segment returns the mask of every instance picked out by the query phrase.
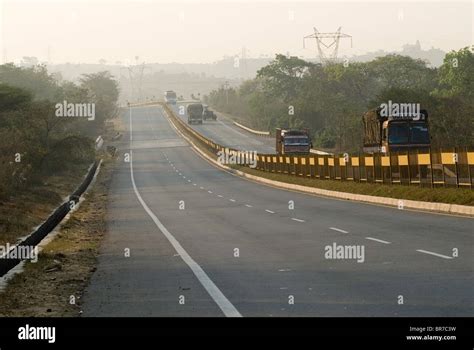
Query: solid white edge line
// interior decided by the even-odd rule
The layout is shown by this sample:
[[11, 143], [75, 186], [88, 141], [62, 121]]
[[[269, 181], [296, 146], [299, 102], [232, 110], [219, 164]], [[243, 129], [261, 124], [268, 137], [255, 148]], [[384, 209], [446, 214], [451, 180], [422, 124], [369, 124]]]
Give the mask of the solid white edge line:
[[[204, 271], [191, 257], [174, 237], [159, 220], [142, 198], [137, 188], [134, 177], [133, 166], [133, 153], [130, 149], [130, 172], [132, 185], [137, 198], [147, 213], [159, 229], [168, 240], [183, 260], [190, 268], [196, 277], [222, 311], [226, 317], [243, 317], [229, 300], [224, 295]], [[130, 114], [130, 125], [132, 124], [131, 113]]]
[[132, 108], [130, 105], [129, 110], [130, 114], [129, 112], [130, 125], [129, 128], [130, 128], [129, 132], [130, 132], [129, 136], [129, 140], [131, 141], [133, 140], [132, 133], [133, 135], [132, 124]]
[[329, 229], [343, 233], [348, 233], [348, 231], [347, 231], [333, 227], [329, 227]]
[[453, 259], [453, 257], [448, 256], [432, 252], [424, 250], [418, 249], [416, 251], [427, 254], [439, 257], [446, 259]]
[[364, 237], [368, 240], [370, 240], [378, 242], [385, 244], [391, 244], [391, 242], [386, 241], [371, 237]]
[[140, 203], [150, 217], [159, 229], [168, 240], [183, 260], [190, 268], [196, 277], [222, 311], [226, 317], [243, 317], [228, 299], [224, 295], [204, 271], [191, 257], [174, 237], [159, 220], [142, 198], [137, 188], [134, 177], [133, 168], [133, 154], [130, 150], [130, 169], [131, 179], [134, 191]]

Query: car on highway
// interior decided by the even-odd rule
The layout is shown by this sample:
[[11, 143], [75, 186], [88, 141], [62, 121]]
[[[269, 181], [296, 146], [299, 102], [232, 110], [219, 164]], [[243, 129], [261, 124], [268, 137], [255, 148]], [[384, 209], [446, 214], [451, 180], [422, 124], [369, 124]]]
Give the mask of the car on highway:
[[203, 105], [203, 120], [209, 120], [207, 119], [213, 120], [217, 120], [217, 116], [214, 111], [211, 110], [208, 105]]

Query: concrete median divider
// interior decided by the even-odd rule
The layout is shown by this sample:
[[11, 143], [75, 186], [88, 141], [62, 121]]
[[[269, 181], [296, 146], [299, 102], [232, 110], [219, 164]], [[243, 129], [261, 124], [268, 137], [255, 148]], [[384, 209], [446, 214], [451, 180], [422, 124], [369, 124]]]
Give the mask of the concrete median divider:
[[[355, 201], [397, 208], [458, 215], [474, 217], [474, 206], [469, 206], [454, 204], [418, 201], [385, 197], [349, 193], [329, 190], [287, 183], [268, 179], [263, 177], [257, 176], [238, 170], [233, 169], [225, 165], [220, 163], [214, 158], [209, 156], [209, 152], [214, 154], [220, 150], [225, 150], [234, 151], [217, 144], [201, 135], [184, 123], [180, 118], [176, 117], [171, 109], [166, 104], [162, 104], [167, 116], [177, 130], [191, 145], [201, 156], [216, 166], [228, 172], [241, 177], [264, 184], [283, 189], [301, 192], [315, 195], [345, 200]], [[206, 148], [208, 152], [203, 152]]]
[[233, 124], [246, 131], [255, 135], [268, 137], [272, 137], [269, 131], [260, 131], [252, 129], [244, 125], [234, 121]]
[[37, 246], [64, 218], [74, 207], [79, 202], [80, 198], [87, 189], [98, 172], [102, 160], [96, 160], [90, 167], [83, 181], [69, 197], [67, 201], [63, 203], [57, 208], [53, 212], [39, 227], [18, 244], [14, 246], [6, 253], [2, 256], [0, 256], [0, 277], [4, 275], [20, 263], [23, 259], [5, 257], [7, 255], [11, 256], [14, 249], [18, 251], [21, 249], [30, 249]]

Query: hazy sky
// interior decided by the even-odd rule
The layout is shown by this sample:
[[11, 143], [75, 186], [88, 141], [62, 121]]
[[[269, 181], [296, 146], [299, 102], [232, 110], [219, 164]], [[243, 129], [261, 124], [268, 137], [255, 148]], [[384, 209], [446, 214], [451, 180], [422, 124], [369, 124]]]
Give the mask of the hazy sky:
[[111, 63], [118, 61], [133, 62], [138, 55], [140, 61], [166, 63], [172, 62], [203, 63], [216, 61], [226, 55], [240, 54], [244, 46], [249, 57], [282, 53], [310, 57], [316, 57], [316, 46], [314, 41], [307, 41], [303, 50], [303, 36], [311, 34], [314, 26], [321, 32], [335, 32], [340, 25], [343, 32], [353, 36], [353, 48], [348, 40], [342, 40], [340, 46], [341, 55], [359, 54], [380, 49], [387, 50], [400, 50], [403, 44], [420, 40], [423, 48], [435, 47], [448, 51], [473, 44], [473, 5], [471, 1], [458, 2], [452, 1], [367, 2], [353, 1], [306, 1], [302, 2], [264, 1], [221, 1], [217, 2], [201, 1], [140, 1], [126, 0], [42, 1], [0, 0], [0, 35], [1, 63], [7, 57], [8, 61], [18, 61], [24, 56], [35, 56], [45, 62], [49, 56], [53, 63], [70, 62], [83, 62], [96, 63], [102, 58]]

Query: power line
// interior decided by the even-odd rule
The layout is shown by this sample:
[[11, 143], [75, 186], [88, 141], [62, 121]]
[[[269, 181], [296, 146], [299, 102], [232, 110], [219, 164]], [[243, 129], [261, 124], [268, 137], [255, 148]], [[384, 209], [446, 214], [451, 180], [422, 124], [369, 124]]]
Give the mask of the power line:
[[143, 77], [145, 69], [151, 69], [151, 67], [146, 66], [145, 62], [139, 64], [138, 61], [139, 57], [135, 56], [136, 63], [133, 65], [131, 64], [120, 69], [127, 69], [129, 77], [130, 85], [130, 100], [133, 101], [137, 100], [140, 101], [143, 99], [142, 88]]
[[[352, 47], [352, 36], [347, 34], [341, 33], [341, 28], [340, 26], [336, 32], [326, 33], [320, 33], [314, 26], [314, 33], [303, 38], [303, 48], [305, 48], [305, 39], [314, 39], [316, 40], [319, 57], [322, 64], [336, 61], [339, 47], [339, 43], [341, 38], [351, 38], [351, 49]], [[325, 43], [324, 39], [333, 39], [330, 41]]]

